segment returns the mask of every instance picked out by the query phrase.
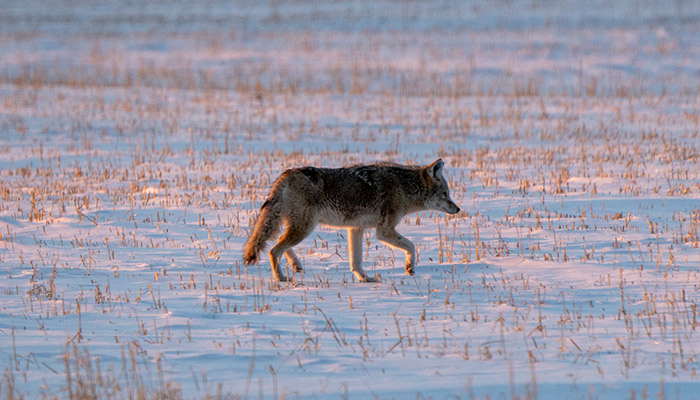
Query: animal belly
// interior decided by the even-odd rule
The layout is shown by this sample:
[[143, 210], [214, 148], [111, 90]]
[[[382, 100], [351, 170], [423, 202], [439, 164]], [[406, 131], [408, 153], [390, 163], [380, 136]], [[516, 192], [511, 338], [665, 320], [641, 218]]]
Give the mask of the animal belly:
[[348, 213], [331, 210], [325, 210], [319, 214], [319, 220], [318, 222], [324, 225], [335, 227], [354, 227], [363, 228], [376, 227], [379, 221], [378, 215], [371, 213]]

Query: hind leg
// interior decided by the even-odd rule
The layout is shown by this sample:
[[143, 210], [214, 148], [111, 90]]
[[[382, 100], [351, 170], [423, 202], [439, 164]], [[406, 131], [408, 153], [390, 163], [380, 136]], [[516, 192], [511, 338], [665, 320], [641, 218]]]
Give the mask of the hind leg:
[[292, 267], [293, 272], [299, 273], [303, 272], [303, 269], [301, 261], [300, 261], [295, 253], [291, 248], [284, 253], [284, 255], [289, 265], [293, 266]]
[[[293, 225], [288, 222], [287, 227], [275, 246], [270, 251], [270, 255], [271, 267], [274, 278], [278, 281], [282, 281], [286, 282], [290, 280], [282, 272], [279, 261], [281, 255], [289, 253], [291, 248], [299, 243], [313, 231], [315, 224], [310, 222], [306, 223], [299, 223], [295, 222]], [[291, 254], [298, 261], [298, 259], [291, 250]], [[294, 267], [295, 263], [291, 262], [292, 266]], [[300, 262], [296, 264], [300, 267]]]

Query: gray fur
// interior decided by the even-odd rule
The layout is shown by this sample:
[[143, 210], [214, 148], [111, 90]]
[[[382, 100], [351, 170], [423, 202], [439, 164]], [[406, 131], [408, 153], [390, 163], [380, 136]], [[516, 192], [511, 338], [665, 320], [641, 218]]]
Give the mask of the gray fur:
[[279, 281], [287, 281], [279, 266], [279, 257], [283, 254], [296, 272], [301, 272], [303, 267], [291, 248], [310, 234], [317, 224], [347, 228], [351, 259], [351, 269], [360, 281], [375, 281], [366, 275], [361, 266], [361, 240], [364, 229], [375, 228], [377, 239], [406, 252], [406, 273], [412, 275], [415, 267], [415, 248], [412, 242], [396, 232], [395, 227], [406, 214], [431, 209], [456, 214], [460, 208], [450, 199], [448, 186], [442, 174], [444, 164], [442, 160], [438, 160], [429, 166], [423, 167], [408, 166], [386, 163], [338, 168], [327, 168], [305, 167], [287, 170], [276, 180], [256, 222], [254, 229], [245, 246], [244, 258], [246, 265], [259, 261], [259, 253], [265, 248], [265, 243], [278, 233], [281, 223], [285, 223], [286, 229], [270, 252], [273, 276]]

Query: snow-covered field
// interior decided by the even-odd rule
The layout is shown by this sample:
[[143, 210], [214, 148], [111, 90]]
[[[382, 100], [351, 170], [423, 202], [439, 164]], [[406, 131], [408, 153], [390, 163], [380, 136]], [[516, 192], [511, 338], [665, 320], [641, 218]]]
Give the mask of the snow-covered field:
[[[368, 1], [148, 1], [42, 1], [2, 2], [0, 9], [0, 394], [4, 398], [384, 398], [599, 399], [693, 398], [700, 391], [700, 99], [700, 3], [693, 1]], [[369, 231], [364, 254], [365, 270], [381, 276], [380, 284], [358, 284], [349, 271], [345, 231], [320, 227], [297, 248], [307, 271], [292, 284], [272, 282], [267, 254], [259, 266], [243, 267], [242, 247], [273, 180], [286, 168], [303, 165], [336, 166], [382, 160], [425, 165], [442, 156], [454, 199], [464, 211], [453, 217], [431, 211], [406, 217], [397, 229], [417, 244], [419, 260], [415, 277], [403, 274], [403, 254], [382, 244]]]

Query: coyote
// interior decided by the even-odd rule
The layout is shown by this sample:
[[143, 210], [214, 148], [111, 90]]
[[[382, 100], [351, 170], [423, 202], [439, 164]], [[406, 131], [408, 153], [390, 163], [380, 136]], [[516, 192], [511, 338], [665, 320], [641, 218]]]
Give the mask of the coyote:
[[308, 166], [284, 171], [274, 183], [268, 198], [263, 204], [253, 230], [245, 245], [244, 260], [246, 265], [256, 263], [267, 241], [279, 232], [281, 222], [285, 223], [286, 229], [270, 252], [270, 258], [272, 274], [277, 281], [289, 281], [280, 268], [279, 258], [283, 253], [294, 272], [303, 272], [301, 262], [292, 249], [313, 231], [318, 223], [330, 226], [347, 228], [351, 270], [360, 282], [377, 282], [376, 278], [367, 276], [362, 267], [362, 237], [365, 229], [375, 228], [377, 239], [406, 253], [405, 271], [409, 275], [413, 275], [416, 257], [414, 244], [396, 231], [395, 227], [405, 214], [426, 210], [439, 210], [454, 215], [461, 210], [450, 198], [449, 189], [443, 174], [444, 161], [440, 159], [425, 167], [407, 166], [390, 163], [359, 165], [336, 169], [312, 167]]

